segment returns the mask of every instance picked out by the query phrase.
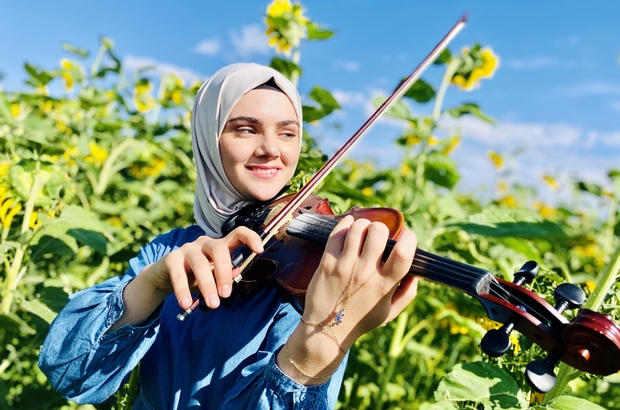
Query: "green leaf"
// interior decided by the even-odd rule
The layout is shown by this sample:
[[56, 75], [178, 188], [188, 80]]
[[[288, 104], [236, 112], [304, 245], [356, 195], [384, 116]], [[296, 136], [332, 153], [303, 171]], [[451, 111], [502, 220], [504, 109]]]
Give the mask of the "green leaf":
[[10, 106], [5, 96], [5, 93], [1, 92], [0, 93], [0, 115], [4, 118], [6, 122], [12, 122], [13, 118], [10, 112]]
[[315, 86], [309, 94], [310, 98], [318, 103], [326, 110], [330, 113], [334, 110], [341, 108], [339, 104], [336, 99], [332, 96], [330, 92], [322, 88]]
[[296, 75], [301, 77], [302, 71], [301, 67], [291, 61], [276, 57], [274, 57], [270, 63], [270, 67], [278, 71], [290, 80], [294, 74], [298, 74]]
[[481, 213], [475, 214], [468, 217], [466, 222], [448, 224], [447, 226], [461, 229], [472, 234], [476, 234], [491, 237], [515, 237], [522, 238], [545, 237], [563, 237], [565, 234], [560, 226], [553, 222], [544, 219], [541, 215], [534, 211], [513, 209], [495, 208], [487, 208]]
[[42, 303], [46, 305], [55, 315], [67, 304], [68, 300], [68, 295], [61, 287], [51, 286], [44, 283], [44, 287], [38, 292], [38, 300]]
[[6, 314], [0, 312], [0, 329], [9, 329], [10, 327], [17, 328], [22, 334], [31, 335], [36, 334], [36, 330], [33, 328], [26, 322], [18, 316], [12, 313]]
[[364, 195], [359, 189], [353, 188], [347, 185], [340, 180], [336, 178], [328, 178], [325, 183], [324, 189], [328, 192], [339, 196], [343, 198], [350, 199], [355, 203], [361, 206], [374, 204], [378, 201], [375, 198]]
[[524, 409], [528, 407], [525, 398], [525, 394], [521, 391], [513, 378], [503, 370], [491, 364], [484, 362], [473, 362], [471, 363], [457, 364], [452, 371], [441, 380], [434, 397], [439, 401], [445, 401], [458, 402], [471, 401], [483, 403], [485, 408], [502, 409]]
[[439, 218], [443, 219], [448, 218], [452, 218], [461, 219], [466, 217], [466, 214], [461, 205], [455, 198], [452, 194], [448, 195], [442, 196], [437, 200], [437, 213]]
[[406, 92], [404, 96], [412, 99], [420, 103], [424, 103], [430, 101], [434, 97], [436, 92], [433, 87], [422, 79], [418, 79]]
[[[417, 121], [412, 116], [408, 106], [405, 102], [401, 99], [392, 104], [392, 105], [385, 113], [385, 115], [395, 118], [404, 119], [410, 121]], [[373, 104], [378, 108], [385, 102], [386, 98], [384, 97], [377, 97], [373, 99]]]
[[78, 247], [76, 239], [66, 234], [67, 226], [62, 227], [56, 224], [44, 227], [36, 233], [31, 244], [31, 258], [33, 261], [37, 261], [45, 255], [52, 254], [59, 256], [72, 255], [78, 252]]
[[452, 159], [440, 153], [434, 152], [429, 155], [425, 163], [424, 175], [427, 180], [431, 181], [440, 186], [445, 187], [450, 189], [454, 187], [459, 180], [460, 176], [456, 168], [456, 162]]
[[22, 300], [21, 307], [25, 310], [40, 317], [49, 324], [53, 321], [56, 316], [56, 313], [52, 311], [49, 307], [38, 300], [34, 299], [35, 300]]
[[312, 40], [318, 40], [327, 39], [331, 37], [334, 33], [334, 31], [328, 30], [321, 27], [317, 24], [313, 22], [309, 22], [306, 26], [307, 30], [307, 39]]
[[90, 247], [102, 255], [107, 256], [107, 246], [108, 240], [99, 233], [94, 231], [82, 229], [68, 229], [67, 234], [73, 237], [83, 244]]
[[511, 249], [519, 253], [529, 260], [541, 260], [541, 255], [537, 248], [533, 246], [531, 242], [511, 237], [507, 237], [503, 238], [497, 238], [498, 242]]
[[94, 199], [92, 205], [92, 210], [100, 214], [111, 215], [120, 215], [126, 208], [126, 207], [118, 203], [107, 202], [99, 199]]
[[450, 50], [447, 48], [442, 51], [442, 52], [439, 56], [433, 63], [433, 64], [438, 65], [444, 64], [449, 62], [451, 59], [451, 54]]
[[72, 205], [67, 205], [57, 220], [65, 222], [69, 225], [70, 228], [80, 228], [101, 233], [107, 236], [110, 228], [105, 223], [98, 219], [96, 215], [88, 211], [81, 207]]
[[447, 112], [454, 117], [458, 118], [463, 115], [468, 114], [473, 115], [479, 118], [488, 123], [495, 124], [495, 120], [483, 113], [477, 104], [471, 103], [465, 103], [460, 106], [455, 108], [448, 109]]
[[580, 398], [571, 396], [563, 395], [565, 396], [560, 396], [554, 399], [544, 406], [536, 406], [532, 409], [541, 409], [562, 410], [605, 410], [604, 408], [587, 400]]
[[30, 81], [28, 83], [36, 87], [46, 86], [56, 75], [54, 72], [44, 70], [28, 63], [25, 63], [25, 69], [31, 77]]
[[79, 48], [65, 42], [62, 46], [64, 50], [65, 50], [71, 53], [85, 58], [89, 56], [89, 52], [87, 50]]
[[333, 96], [326, 90], [315, 86], [308, 96], [320, 105], [318, 107], [302, 105], [302, 112], [304, 121], [309, 122], [316, 121], [328, 115], [336, 109], [340, 109], [340, 106]]
[[575, 188], [582, 191], [587, 192], [599, 197], [603, 196], [603, 188], [596, 184], [587, 182], [576, 182], [575, 184]]
[[419, 410], [457, 410], [457, 407], [453, 404], [452, 403], [447, 401], [442, 401], [444, 402], [436, 403], [427, 403], [429, 402], [424, 403], [420, 406]]

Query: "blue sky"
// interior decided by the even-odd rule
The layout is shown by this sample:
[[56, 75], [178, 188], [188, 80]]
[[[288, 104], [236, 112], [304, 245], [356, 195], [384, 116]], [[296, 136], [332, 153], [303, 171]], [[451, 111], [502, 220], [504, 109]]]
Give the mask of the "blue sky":
[[[445, 130], [460, 130], [463, 139], [455, 154], [462, 175], [461, 190], [491, 193], [498, 176], [485, 154], [491, 149], [513, 159], [507, 162], [521, 183], [538, 186], [543, 197], [565, 197], [568, 181], [578, 179], [604, 183], [608, 169], [620, 169], [617, 159], [620, 153], [620, 1], [504, 1], [308, 0], [303, 3], [309, 18], [337, 32], [331, 40], [309, 43], [303, 48], [301, 62], [304, 71], [299, 87], [302, 95], [316, 85], [329, 89], [344, 107], [317, 131], [321, 147], [329, 154], [361, 126], [372, 110], [371, 98], [389, 93], [401, 79], [410, 73], [465, 11], [471, 15], [467, 26], [450, 46], [453, 52], [476, 42], [492, 47], [502, 60], [494, 78], [484, 82], [479, 90], [467, 93], [451, 88], [447, 95], [445, 106], [471, 101], [479, 104], [486, 113], [497, 120], [497, 125], [490, 126], [472, 118], [441, 122]], [[204, 79], [219, 68], [231, 62], [248, 61], [267, 64], [275, 53], [265, 45], [263, 15], [268, 1], [247, 0], [233, 1], [112, 1], [100, 2], [31, 0], [26, 2], [3, 2], [0, 18], [0, 70], [4, 76], [0, 84], [6, 91], [22, 88], [25, 61], [53, 69], [64, 56], [62, 44], [66, 42], [95, 52], [101, 35], [113, 39], [126, 69], [155, 64], [161, 72], [175, 71], [189, 80]], [[373, 157], [381, 164], [395, 163], [402, 153], [392, 144], [403, 124], [386, 119], [372, 129], [352, 155], [357, 158]], [[555, 176], [563, 188], [554, 193], [540, 183], [542, 173]], [[442, 71], [432, 67], [423, 78], [437, 86]], [[412, 107], [424, 114], [426, 107]]]

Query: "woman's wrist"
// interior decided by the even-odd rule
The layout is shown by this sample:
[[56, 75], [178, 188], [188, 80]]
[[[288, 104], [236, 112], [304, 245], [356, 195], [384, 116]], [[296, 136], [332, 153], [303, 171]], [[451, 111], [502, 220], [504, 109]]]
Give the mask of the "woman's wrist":
[[323, 329], [300, 322], [279, 353], [277, 359], [277, 364], [280, 369], [295, 381], [305, 385], [315, 385], [325, 383], [337, 370], [345, 356], [346, 350], [342, 349], [333, 334]]
[[172, 291], [166, 291], [161, 289], [154, 285], [151, 276], [155, 267], [154, 263], [145, 267], [142, 271], [125, 286], [122, 297], [123, 299], [124, 309], [122, 315], [110, 328], [108, 332], [113, 331], [127, 324], [134, 326], [138, 326], [144, 323]]

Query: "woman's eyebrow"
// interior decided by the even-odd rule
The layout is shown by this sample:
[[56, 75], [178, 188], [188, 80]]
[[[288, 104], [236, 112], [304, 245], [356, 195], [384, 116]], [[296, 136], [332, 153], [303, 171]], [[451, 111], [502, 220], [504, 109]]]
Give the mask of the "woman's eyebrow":
[[257, 124], [262, 124], [262, 123], [259, 119], [252, 117], [243, 116], [239, 116], [239, 117], [232, 118], [227, 121], [227, 123], [242, 122], [247, 122]]
[[280, 126], [297, 125], [295, 126], [299, 127], [299, 125], [298, 121], [294, 120], [287, 120], [279, 122], [278, 121], [277, 125]]

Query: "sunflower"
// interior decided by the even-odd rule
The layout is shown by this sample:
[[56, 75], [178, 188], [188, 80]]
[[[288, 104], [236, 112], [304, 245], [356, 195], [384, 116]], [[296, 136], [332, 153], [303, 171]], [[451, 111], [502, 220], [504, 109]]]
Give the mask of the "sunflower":
[[492, 78], [499, 65], [499, 57], [489, 48], [482, 48], [477, 44], [470, 49], [466, 47], [458, 58], [460, 59], [460, 64], [451, 81], [454, 84], [461, 90], [470, 91], [480, 86], [481, 79], [486, 78]]
[[269, 45], [276, 48], [277, 52], [290, 56], [292, 49], [298, 47], [302, 39], [307, 37], [307, 25], [309, 21], [303, 14], [303, 7], [299, 4], [291, 4], [289, 0], [274, 0], [267, 8], [266, 17], [265, 21], [267, 25], [266, 34], [269, 39]]

